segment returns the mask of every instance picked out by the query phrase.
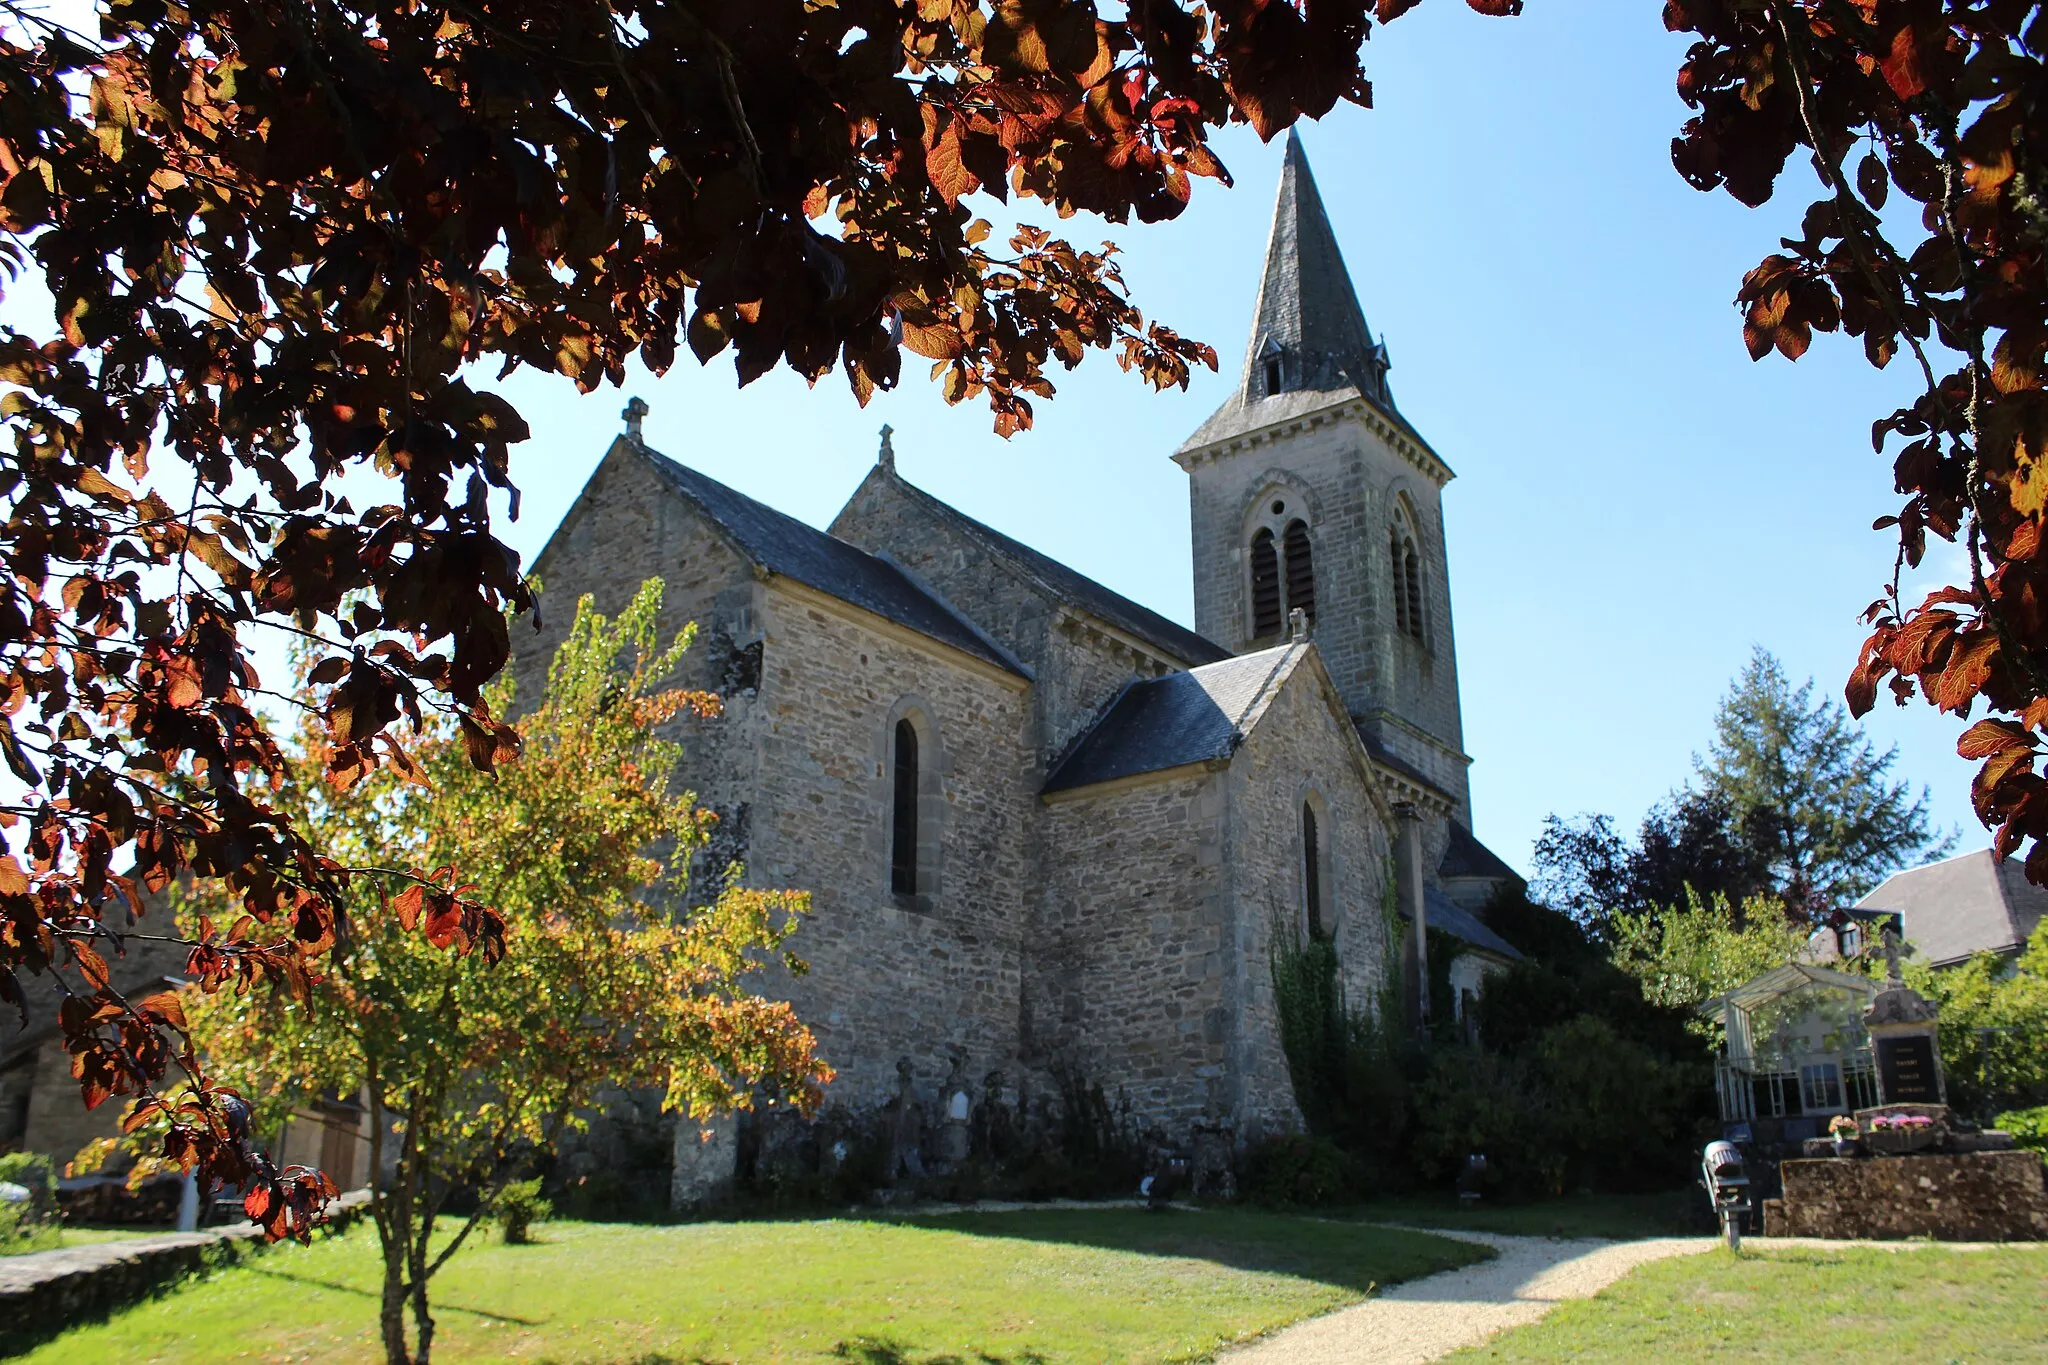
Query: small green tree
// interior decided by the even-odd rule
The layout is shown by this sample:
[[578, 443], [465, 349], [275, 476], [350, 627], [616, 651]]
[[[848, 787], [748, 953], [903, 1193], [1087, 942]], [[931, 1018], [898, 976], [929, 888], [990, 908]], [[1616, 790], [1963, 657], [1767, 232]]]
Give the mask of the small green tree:
[[1770, 901], [1755, 899], [1738, 910], [1722, 895], [1705, 899], [1690, 890], [1686, 907], [1658, 913], [1614, 915], [1612, 961], [1640, 983], [1644, 998], [1655, 1005], [1690, 1008], [1792, 959], [1805, 946], [1806, 932], [1785, 920]]
[[[695, 1119], [752, 1104], [757, 1093], [812, 1107], [831, 1072], [813, 1056], [811, 1036], [787, 1007], [747, 993], [743, 978], [783, 949], [806, 899], [798, 893], [744, 890], [734, 877], [712, 906], [679, 913], [690, 853], [704, 843], [707, 816], [672, 785], [681, 749], [656, 731], [683, 712], [714, 713], [717, 700], [668, 686], [689, 632], [664, 649], [655, 636], [661, 584], [650, 580], [616, 623], [581, 605], [538, 707], [519, 726], [525, 756], [492, 775], [471, 763], [464, 734], [452, 728], [426, 737], [402, 780], [386, 767], [341, 798], [323, 777], [331, 757], [319, 731], [306, 729], [280, 798], [318, 845], [349, 866], [390, 869], [356, 876], [328, 972], [301, 1009], [276, 990], [194, 996], [190, 1012], [215, 1069], [255, 1102], [259, 1132], [310, 1093], [368, 1094], [376, 1181], [373, 1212], [383, 1254], [381, 1332], [388, 1365], [429, 1362], [433, 1340], [428, 1281], [462, 1245], [530, 1155], [551, 1145], [604, 1084], [665, 1088], [667, 1104]], [[435, 1234], [448, 1198], [474, 1190], [477, 1207], [451, 1236]], [[186, 909], [193, 919], [227, 921], [239, 908], [203, 894]], [[491, 911], [470, 899], [469, 875], [488, 883]], [[511, 699], [502, 685], [491, 706], [504, 715]], [[409, 1307], [416, 1339], [408, 1350], [404, 1318]]]
[[1929, 824], [1927, 791], [1890, 778], [1898, 750], [1878, 751], [1840, 703], [1815, 695], [1812, 680], [1792, 688], [1777, 658], [1759, 646], [1720, 703], [1710, 751], [1696, 763], [1698, 790], [1723, 804], [1737, 829], [1763, 825], [1775, 880], [1789, 907], [1817, 912], [1854, 901], [1890, 872], [1944, 855], [1954, 844], [1954, 835], [1937, 835]]
[[2048, 1105], [2048, 919], [2037, 927], [2016, 962], [1982, 953], [1961, 964], [1937, 970], [1909, 961], [1903, 970], [1909, 984], [1937, 1005], [1942, 1066], [1952, 1106], [1980, 1121], [1990, 1121], [1998, 1112]]

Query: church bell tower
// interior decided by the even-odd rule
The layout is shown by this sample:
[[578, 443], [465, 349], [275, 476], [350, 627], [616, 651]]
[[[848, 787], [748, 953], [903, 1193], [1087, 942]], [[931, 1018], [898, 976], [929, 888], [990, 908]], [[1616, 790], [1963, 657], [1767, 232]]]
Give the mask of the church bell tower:
[[1347, 708], [1383, 772], [1470, 826], [1441, 493], [1453, 472], [1397, 410], [1388, 383], [1389, 355], [1367, 326], [1298, 136], [1289, 132], [1257, 304], [1236, 391], [1173, 456], [1190, 477], [1197, 630], [1240, 654], [1284, 642], [1290, 612], [1301, 609]]

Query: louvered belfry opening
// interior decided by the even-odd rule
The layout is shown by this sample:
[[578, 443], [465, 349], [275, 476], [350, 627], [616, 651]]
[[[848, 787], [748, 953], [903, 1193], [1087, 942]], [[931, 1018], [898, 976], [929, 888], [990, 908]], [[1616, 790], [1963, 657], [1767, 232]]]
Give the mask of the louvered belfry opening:
[[1390, 531], [1390, 582], [1396, 617], [1397, 628], [1401, 633], [1412, 634], [1406, 584], [1406, 564], [1401, 537], [1397, 531]]
[[1251, 545], [1251, 586], [1255, 637], [1263, 637], [1278, 633], [1282, 623], [1279, 564], [1272, 532], [1262, 528], [1254, 535]]
[[1305, 523], [1299, 519], [1288, 524], [1284, 534], [1284, 549], [1287, 607], [1291, 610], [1300, 609], [1311, 622], [1316, 615], [1315, 584], [1310, 543]]
[[1302, 809], [1302, 836], [1304, 863], [1304, 885], [1306, 910], [1310, 937], [1317, 939], [1324, 938], [1323, 922], [1319, 835], [1317, 820], [1313, 807], [1305, 803]]
[[903, 895], [913, 895], [917, 893], [919, 801], [919, 741], [914, 724], [907, 718], [897, 722], [894, 734], [894, 775], [891, 835], [891, 891]]

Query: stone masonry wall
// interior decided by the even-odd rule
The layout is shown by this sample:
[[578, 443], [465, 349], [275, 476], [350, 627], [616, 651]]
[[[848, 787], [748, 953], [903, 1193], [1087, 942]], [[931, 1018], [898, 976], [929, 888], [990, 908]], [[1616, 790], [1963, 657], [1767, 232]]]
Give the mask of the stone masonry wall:
[[[774, 984], [818, 1035], [820, 1054], [840, 1072], [828, 1101], [858, 1106], [879, 1103], [895, 1090], [897, 1057], [909, 1055], [921, 1083], [937, 1086], [955, 1049], [965, 1053], [972, 1076], [1010, 1063], [1016, 1052], [1026, 888], [1032, 883], [1024, 853], [1032, 784], [1025, 741], [1030, 696], [1024, 680], [996, 674], [937, 644], [880, 629], [856, 609], [815, 601], [776, 582], [766, 591], [762, 621], [766, 636], [759, 706], [759, 785], [753, 810], [750, 882], [809, 889], [814, 913], [792, 942], [810, 972]], [[890, 892], [889, 831], [893, 723], [911, 705], [932, 727], [920, 763], [936, 770], [942, 794], [930, 893], [906, 899]]]
[[1047, 804], [1042, 899], [1033, 932], [1026, 1026], [1027, 1064], [1043, 1072], [1064, 1065], [1088, 1081], [1102, 1083], [1113, 1101], [1120, 1087], [1137, 1115], [1181, 1138], [1212, 1102], [1226, 1107], [1229, 1020], [1225, 981], [1234, 971], [1226, 919], [1223, 855], [1224, 780], [1220, 771], [1204, 770], [1131, 785], [1088, 789]]
[[2018, 1150], [1950, 1155], [1929, 1154], [1863, 1159], [1796, 1159], [1781, 1163], [1784, 1198], [1765, 1202], [1765, 1235], [1848, 1239], [1936, 1238], [1942, 1240], [2048, 1240], [2048, 1171], [2039, 1152]]
[[746, 860], [755, 781], [756, 688], [759, 590], [750, 565], [700, 512], [661, 481], [629, 443], [615, 442], [534, 565], [544, 587], [543, 630], [521, 621], [512, 629], [515, 712], [533, 706], [541, 698], [549, 665], [573, 622], [578, 599], [588, 593], [598, 611], [614, 617], [651, 576], [663, 579], [662, 640], [695, 623], [695, 642], [683, 659], [676, 685], [719, 693], [725, 710], [717, 719], [677, 718], [664, 733], [684, 747], [679, 779], [719, 818], [709, 846], [699, 854], [690, 893], [693, 904], [713, 898], [729, 863]]
[[923, 497], [880, 466], [871, 472], [832, 523], [833, 534], [901, 564], [1026, 663], [1034, 675], [1034, 746], [1042, 763], [1050, 765], [1133, 677], [1158, 675], [1176, 667], [1169, 659], [1128, 643], [1065, 606], [951, 518], [935, 513]]
[[[1458, 799], [1461, 817], [1469, 820], [1446, 547], [1439, 488], [1361, 421], [1326, 417], [1280, 435], [1257, 436], [1225, 453], [1182, 457], [1190, 472], [1197, 630], [1240, 652], [1250, 647], [1248, 527], [1271, 498], [1292, 489], [1309, 508], [1318, 608], [1314, 634], [1349, 712], [1372, 723], [1386, 712], [1409, 724], [1373, 724], [1380, 741]], [[1389, 532], [1403, 496], [1412, 510], [1422, 567], [1428, 637], [1423, 645], [1398, 631], [1393, 599]]]
[[1389, 871], [1389, 839], [1354, 758], [1356, 741], [1345, 734], [1345, 722], [1325, 698], [1314, 657], [1304, 657], [1294, 667], [1232, 761], [1229, 773], [1230, 811], [1227, 853], [1236, 962], [1233, 1057], [1240, 1131], [1294, 1127], [1299, 1119], [1279, 1037], [1268, 952], [1276, 921], [1307, 933], [1302, 812], [1305, 802], [1318, 803], [1318, 841], [1324, 845], [1323, 927], [1333, 936], [1349, 1006], [1371, 1008], [1386, 988], [1387, 934], [1383, 893]]

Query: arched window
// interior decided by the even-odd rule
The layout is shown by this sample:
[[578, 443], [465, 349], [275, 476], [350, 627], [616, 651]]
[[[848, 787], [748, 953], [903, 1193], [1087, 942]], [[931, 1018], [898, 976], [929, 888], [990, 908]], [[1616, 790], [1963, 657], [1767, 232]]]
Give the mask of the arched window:
[[1277, 633], [1281, 627], [1283, 616], [1281, 602], [1279, 565], [1272, 531], [1262, 528], [1252, 537], [1250, 565], [1254, 637], [1262, 637]]
[[1312, 804], [1303, 803], [1301, 819], [1304, 879], [1304, 901], [1309, 934], [1312, 939], [1325, 938], [1322, 883], [1322, 862], [1317, 818]]
[[1405, 599], [1409, 633], [1418, 641], [1425, 640], [1425, 620], [1418, 555], [1413, 540], [1408, 540], [1404, 546], [1402, 591]]
[[1305, 523], [1299, 519], [1288, 523], [1284, 535], [1284, 552], [1287, 607], [1289, 611], [1299, 609], [1312, 622], [1316, 614], [1315, 584], [1310, 543]]
[[891, 826], [891, 891], [901, 895], [915, 895], [918, 891], [919, 798], [920, 792], [919, 745], [917, 731], [909, 718], [898, 720], [894, 728], [893, 791]]

